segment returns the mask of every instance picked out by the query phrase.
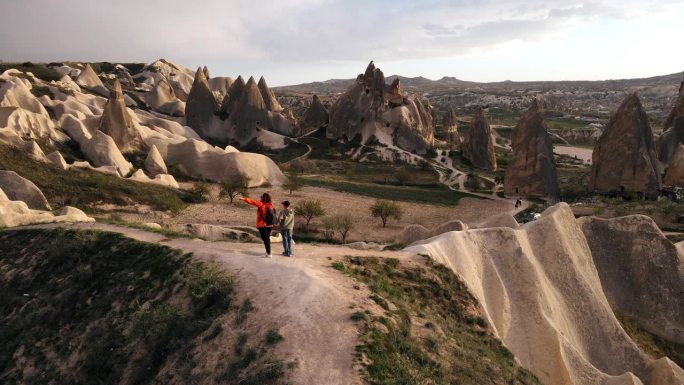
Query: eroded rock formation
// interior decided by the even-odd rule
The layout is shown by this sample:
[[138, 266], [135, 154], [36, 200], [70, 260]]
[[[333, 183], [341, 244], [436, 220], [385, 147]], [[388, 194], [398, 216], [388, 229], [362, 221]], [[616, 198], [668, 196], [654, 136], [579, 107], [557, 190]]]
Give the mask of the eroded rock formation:
[[129, 152], [138, 149], [141, 144], [140, 134], [134, 125], [125, 103], [121, 86], [118, 80], [115, 80], [110, 97], [104, 106], [102, 115], [98, 125], [98, 129], [112, 138], [118, 147], [123, 152]]
[[556, 200], [559, 196], [559, 190], [552, 142], [548, 134], [541, 109], [538, 101], [534, 100], [531, 106], [525, 113], [517, 124], [513, 133], [512, 144], [513, 156], [505, 171], [504, 186], [506, 196], [513, 197], [523, 196], [528, 197], [548, 197]]
[[327, 126], [329, 122], [329, 113], [318, 96], [314, 94], [311, 103], [304, 114], [300, 122], [300, 127], [302, 134], [312, 130], [322, 128]]
[[595, 146], [592, 157], [592, 170], [590, 182], [590, 189], [603, 193], [626, 191], [640, 193], [652, 197], [657, 196], [660, 185], [660, 176], [659, 165], [656, 155], [653, 136], [648, 117], [645, 112], [636, 94], [630, 94], [611, 118], [602, 135]]
[[0, 170], [0, 189], [2, 189], [10, 200], [15, 201], [24, 201], [30, 209], [37, 210], [52, 210], [47, 200], [40, 189], [32, 182], [13, 171], [7, 170]]
[[220, 107], [217, 102], [209, 86], [204, 70], [200, 66], [196, 72], [192, 87], [187, 98], [185, 111], [186, 121], [187, 125], [194, 129], [202, 138], [209, 139], [224, 139], [225, 135], [219, 126], [217, 129], [217, 122], [216, 113]]
[[462, 142], [462, 138], [458, 130], [458, 126], [457, 117], [455, 112], [453, 108], [449, 108], [449, 111], [443, 116], [442, 125], [442, 129], [446, 137], [447, 144], [452, 148], [456, 149], [460, 148]]
[[461, 146], [462, 155], [472, 163], [476, 167], [487, 170], [496, 170], [497, 166], [496, 157], [494, 147], [494, 139], [492, 136], [491, 129], [482, 109], [480, 108], [475, 114], [472, 119], [469, 132], [463, 138], [463, 142]]
[[362, 144], [367, 144], [369, 140], [375, 139], [387, 145], [395, 145], [407, 151], [425, 154], [434, 143], [434, 128], [432, 114], [432, 109], [429, 103], [424, 104], [419, 98], [406, 96], [401, 91], [400, 83], [398, 77], [389, 87], [385, 82], [384, 73], [371, 62], [368, 66], [364, 74], [360, 74], [353, 85], [342, 95], [335, 102], [330, 110], [330, 121], [326, 129], [327, 138], [338, 139], [343, 138], [350, 141], [360, 138]]
[[75, 81], [77, 85], [84, 88], [96, 93], [102, 96], [109, 96], [109, 91], [104, 85], [93, 69], [90, 65], [86, 63], [84, 68], [78, 76]]
[[684, 145], [684, 82], [683, 80], [680, 86], [679, 93], [672, 110], [664, 124], [664, 131], [657, 141], [657, 153], [659, 161], [664, 165], [669, 164], [678, 144], [683, 143]]

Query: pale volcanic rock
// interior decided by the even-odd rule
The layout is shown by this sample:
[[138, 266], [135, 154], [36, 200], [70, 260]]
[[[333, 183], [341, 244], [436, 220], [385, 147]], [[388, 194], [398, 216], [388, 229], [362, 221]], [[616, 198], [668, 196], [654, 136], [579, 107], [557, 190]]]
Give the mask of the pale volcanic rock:
[[[417, 254], [428, 255], [434, 260], [450, 268], [461, 278], [480, 304], [484, 316], [493, 331], [523, 366], [532, 371], [542, 383], [550, 385], [593, 385], [643, 383], [649, 385], [663, 385], [680, 384], [684, 379], [681, 369], [670, 362], [652, 359], [634, 343], [618, 321], [603, 290], [601, 278], [594, 263], [590, 247], [580, 225], [567, 204], [561, 203], [546, 210], [539, 219], [515, 229], [501, 227], [449, 232], [406, 250]], [[650, 281], [647, 277], [636, 277], [626, 274], [624, 285]], [[656, 304], [659, 298], [644, 299]]]
[[655, 150], [653, 136], [648, 117], [641, 104], [636, 94], [630, 94], [611, 118], [599, 140], [596, 144], [592, 156], [592, 170], [590, 182], [590, 189], [603, 193], [624, 191], [641, 193], [651, 197], [657, 196], [660, 185], [660, 169]]
[[677, 144], [684, 143], [684, 82], [683, 80], [680, 86], [678, 95], [673, 108], [663, 126], [665, 131], [663, 133], [657, 140], [657, 153], [659, 161], [664, 165], [669, 164], [671, 158], [676, 150]]
[[138, 150], [141, 144], [141, 139], [140, 134], [136, 128], [125, 104], [121, 87], [119, 80], [114, 80], [114, 87], [108, 100], [103, 109], [103, 113], [98, 124], [98, 129], [112, 138], [118, 147], [123, 152], [128, 152]]
[[444, 116], [442, 122], [442, 129], [445, 133], [447, 142], [451, 147], [456, 148], [460, 148], [462, 140], [460, 133], [459, 135], [457, 117], [455, 112], [453, 108], [449, 108], [449, 110]]
[[227, 95], [230, 88], [233, 82], [233, 79], [229, 77], [212, 77], [208, 79], [209, 88], [215, 93], [215, 95], [219, 96], [219, 100], [221, 100]]
[[470, 131], [464, 136], [461, 148], [463, 157], [467, 159], [477, 168], [488, 170], [497, 170], [497, 165], [494, 147], [494, 140], [490, 127], [483, 110], [480, 107], [471, 120]]
[[48, 223], [77, 222], [94, 222], [95, 220], [85, 215], [81, 210], [71, 207], [64, 207], [56, 216], [48, 211], [33, 210], [29, 208], [25, 202], [10, 200], [2, 189], [0, 189], [0, 228], [14, 227], [33, 224]]
[[276, 164], [269, 158], [261, 154], [240, 152], [227, 152], [222, 149], [211, 146], [205, 142], [190, 139], [178, 144], [169, 144], [165, 151], [160, 151], [167, 165], [177, 165], [184, 172], [192, 176], [218, 182], [222, 182], [241, 174], [250, 177], [249, 187], [255, 187], [267, 184], [278, 186], [285, 182], [285, 177]]
[[12, 77], [0, 87], [0, 107], [17, 107], [47, 118], [50, 118], [45, 108], [35, 96], [31, 92], [32, 87], [30, 83], [27, 85], [25, 79], [19, 79], [15, 77]]
[[163, 80], [172, 86], [175, 94], [178, 99], [185, 102], [191, 90], [194, 81], [195, 73], [190, 69], [175, 64], [164, 59], [160, 59], [146, 66], [144, 71], [139, 76], [145, 78], [147, 84], [154, 85]]
[[24, 109], [16, 107], [0, 107], [0, 130], [7, 130], [21, 137], [28, 138], [49, 138], [55, 141], [63, 142], [67, 139], [66, 135], [56, 129], [54, 122], [48, 117], [28, 111]]
[[109, 90], [104, 85], [101, 80], [90, 65], [86, 63], [84, 69], [80, 73], [74, 82], [81, 87], [106, 97], [110, 94]]
[[0, 187], [5, 193], [8, 198], [13, 201], [24, 201], [29, 208], [36, 210], [52, 210], [47, 200], [41, 190], [32, 182], [13, 171], [7, 170], [0, 170]]
[[220, 107], [209, 87], [205, 72], [199, 67], [196, 72], [194, 81], [186, 102], [185, 114], [187, 125], [195, 130], [202, 138], [209, 139], [223, 139], [226, 135], [216, 130], [217, 119], [216, 114]]
[[406, 226], [396, 238], [396, 242], [409, 245], [419, 241], [424, 240], [452, 231], [462, 231], [468, 229], [468, 226], [464, 223], [458, 220], [452, 220], [432, 229], [428, 229], [424, 226], [415, 224]]
[[270, 111], [276, 112], [280, 112], [284, 109], [277, 100], [274, 94], [270, 89], [267, 84], [265, 79], [262, 75], [258, 82], [258, 88], [261, 94], [265, 104], [266, 108]]
[[244, 88], [246, 84], [242, 76], [238, 76], [238, 78], [232, 83], [221, 104], [220, 109], [220, 116], [224, 119], [230, 116], [242, 94]]
[[514, 130], [512, 141], [513, 156], [505, 171], [504, 187], [506, 196], [515, 196], [538, 197], [555, 199], [559, 198], [559, 191], [555, 161], [553, 153], [553, 145], [547, 131], [543, 114], [536, 98], [530, 107], [521, 118]]
[[144, 99], [148, 106], [154, 110], [167, 115], [176, 116], [184, 116], [185, 114], [186, 104], [176, 97], [173, 87], [164, 79], [155, 84], [152, 90], [144, 94]]
[[684, 258], [678, 253], [677, 249], [663, 234], [655, 223], [649, 216], [633, 215], [619, 218], [605, 219], [585, 217], [578, 220], [587, 240], [607, 298], [615, 312], [627, 316], [648, 331], [664, 339], [684, 345], [684, 297], [681, 292], [684, 287]]
[[158, 174], [153, 178], [148, 177], [143, 170], [139, 169], [131, 175], [128, 179], [143, 183], [155, 184], [177, 189], [179, 186], [177, 182], [173, 176], [168, 174]]
[[684, 144], [678, 143], [675, 151], [666, 170], [663, 180], [663, 184], [669, 186], [676, 185], [674, 186], [684, 187]]
[[155, 145], [152, 145], [144, 163], [145, 169], [149, 175], [153, 177], [159, 174], [167, 174], [168, 172], [167, 168], [161, 155], [159, 151]]
[[59, 151], [53, 151], [53, 152], [47, 155], [47, 159], [56, 167], [59, 169], [64, 170], [68, 170], [69, 166]]
[[431, 114], [431, 107], [422, 103], [420, 99], [404, 96], [401, 91], [398, 79], [388, 87], [385, 83], [384, 73], [371, 62], [364, 73], [359, 75], [353, 85], [335, 101], [330, 110], [330, 116], [329, 123], [326, 128], [326, 136], [331, 139], [344, 139], [351, 142], [360, 136], [362, 144], [367, 144], [370, 139], [382, 137], [389, 137], [392, 142], [385, 145], [396, 145], [404, 150], [421, 154], [425, 154], [434, 143], [434, 127]]
[[300, 122], [300, 126], [304, 134], [307, 130], [323, 128], [327, 126], [330, 118], [328, 110], [325, 107], [318, 96], [314, 94], [311, 103], [304, 114]]
[[95, 130], [91, 133], [85, 126], [83, 121], [77, 119], [71, 115], [65, 115], [60, 122], [60, 126], [68, 133], [70, 137], [78, 143], [81, 151], [85, 156], [88, 161], [92, 163], [95, 167], [110, 166], [114, 167], [120, 175], [124, 176], [128, 174], [133, 166], [124, 157], [113, 139], [108, 135], [99, 130]]

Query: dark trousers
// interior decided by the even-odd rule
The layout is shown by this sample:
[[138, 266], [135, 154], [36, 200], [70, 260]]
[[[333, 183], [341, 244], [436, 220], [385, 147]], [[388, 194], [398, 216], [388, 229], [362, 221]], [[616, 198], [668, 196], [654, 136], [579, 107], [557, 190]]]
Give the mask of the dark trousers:
[[271, 248], [270, 239], [271, 227], [259, 227], [258, 229], [266, 250], [266, 254], [271, 254]]

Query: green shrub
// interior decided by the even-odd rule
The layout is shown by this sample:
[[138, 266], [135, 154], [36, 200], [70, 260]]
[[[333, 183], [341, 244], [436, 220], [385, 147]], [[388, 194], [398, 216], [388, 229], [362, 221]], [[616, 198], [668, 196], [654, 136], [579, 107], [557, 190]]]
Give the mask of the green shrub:
[[391, 218], [398, 220], [402, 219], [403, 210], [396, 202], [384, 200], [376, 200], [374, 204], [370, 208], [371, 216], [374, 218], [380, 218], [382, 223], [382, 227], [386, 227], [386, 225]]
[[190, 265], [186, 273], [186, 282], [188, 287], [188, 291], [193, 301], [193, 305], [197, 309], [214, 312], [228, 309], [231, 297], [234, 287], [234, 283], [232, 277], [226, 274], [224, 270], [218, 265], [213, 263], [196, 262]]
[[235, 198], [239, 195], [248, 196], [249, 182], [249, 178], [243, 174], [239, 174], [226, 181], [221, 184], [221, 189], [219, 193], [219, 198], [228, 198], [230, 203], [232, 204]]
[[313, 218], [318, 217], [325, 215], [325, 210], [320, 200], [304, 200], [295, 206], [295, 214], [305, 219], [307, 228], [310, 226], [310, 222]]

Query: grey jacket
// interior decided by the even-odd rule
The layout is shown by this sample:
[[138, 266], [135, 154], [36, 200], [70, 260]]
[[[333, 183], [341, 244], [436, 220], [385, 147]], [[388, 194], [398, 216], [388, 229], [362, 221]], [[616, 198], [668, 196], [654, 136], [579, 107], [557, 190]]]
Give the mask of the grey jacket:
[[295, 216], [294, 211], [291, 207], [286, 209], [282, 209], [278, 214], [278, 222], [280, 226], [280, 229], [284, 229], [292, 231], [294, 227], [294, 218]]

